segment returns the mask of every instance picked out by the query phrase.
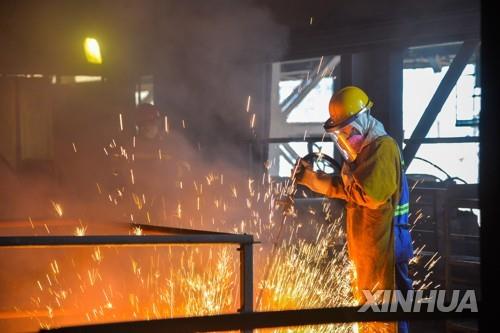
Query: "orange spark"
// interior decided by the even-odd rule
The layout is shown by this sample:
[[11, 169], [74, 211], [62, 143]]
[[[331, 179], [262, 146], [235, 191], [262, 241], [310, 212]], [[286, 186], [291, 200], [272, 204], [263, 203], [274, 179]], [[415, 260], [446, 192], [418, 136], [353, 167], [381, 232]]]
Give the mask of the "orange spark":
[[53, 208], [59, 217], [62, 217], [63, 213], [62, 206], [60, 204], [53, 201], [51, 201]]
[[131, 183], [134, 184], [135, 184], [134, 173], [133, 174], [133, 169], [130, 169]]
[[87, 228], [87, 226], [79, 226], [81, 227], [76, 227], [74, 233], [75, 236], [85, 236]]

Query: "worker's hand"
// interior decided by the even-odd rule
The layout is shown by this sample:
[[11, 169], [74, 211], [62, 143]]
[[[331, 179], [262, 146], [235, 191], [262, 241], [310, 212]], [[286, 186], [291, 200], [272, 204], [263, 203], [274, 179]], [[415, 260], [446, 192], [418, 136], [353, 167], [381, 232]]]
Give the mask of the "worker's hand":
[[[335, 188], [339, 186], [338, 185], [340, 176], [333, 176], [329, 174], [325, 173], [321, 171], [315, 172], [312, 165], [306, 161], [302, 159], [298, 159], [292, 171], [292, 178], [296, 178], [295, 179], [296, 184], [304, 185], [314, 192], [330, 197], [334, 197], [343, 198], [336, 192], [340, 192]], [[334, 182], [334, 178], [338, 180]]]
[[294, 167], [291, 171], [291, 177], [295, 180], [297, 184], [304, 184], [305, 186], [305, 182], [310, 178], [312, 172], [313, 173], [314, 173], [313, 168], [313, 166], [308, 162], [300, 158], [299, 159], [298, 158]]

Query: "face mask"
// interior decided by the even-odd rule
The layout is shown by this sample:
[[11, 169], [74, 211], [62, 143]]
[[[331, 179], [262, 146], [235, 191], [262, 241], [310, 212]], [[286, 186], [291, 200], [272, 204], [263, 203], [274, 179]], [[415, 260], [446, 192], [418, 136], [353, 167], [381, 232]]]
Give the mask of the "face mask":
[[358, 153], [360, 152], [364, 140], [364, 136], [360, 134], [356, 134], [349, 137], [348, 141], [350, 146]]
[[353, 162], [357, 157], [357, 155], [361, 149], [364, 140], [364, 136], [355, 129], [351, 128], [347, 130], [343, 130], [335, 131], [331, 133], [334, 142], [346, 161], [349, 162]]

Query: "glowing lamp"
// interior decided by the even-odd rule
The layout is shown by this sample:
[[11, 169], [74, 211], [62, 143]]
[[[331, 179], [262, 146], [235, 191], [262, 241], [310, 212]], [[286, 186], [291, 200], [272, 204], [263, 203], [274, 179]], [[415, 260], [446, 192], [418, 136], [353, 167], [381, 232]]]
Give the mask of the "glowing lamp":
[[86, 58], [89, 63], [98, 64], [102, 64], [102, 60], [99, 43], [98, 42], [95, 38], [86, 38], [84, 42], [84, 49]]

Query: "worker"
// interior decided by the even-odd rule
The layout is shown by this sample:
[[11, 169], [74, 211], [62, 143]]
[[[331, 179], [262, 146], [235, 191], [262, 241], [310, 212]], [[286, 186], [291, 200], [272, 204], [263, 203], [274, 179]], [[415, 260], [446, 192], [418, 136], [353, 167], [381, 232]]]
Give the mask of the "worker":
[[183, 146], [177, 134], [169, 132], [165, 116], [157, 106], [147, 103], [142, 103], [136, 107], [134, 114], [135, 126], [135, 139], [133, 148], [134, 160], [132, 164], [135, 174], [134, 191], [139, 194], [146, 193], [146, 204], [135, 213], [139, 216], [149, 213], [146, 217], [146, 223], [160, 224], [165, 223], [172, 223], [172, 219], [177, 221], [172, 212], [176, 211], [177, 200], [173, 200], [177, 181], [182, 179], [190, 171], [190, 165], [186, 162], [187, 158], [184, 151], [179, 148]]
[[173, 199], [176, 187], [176, 182], [189, 171], [189, 165], [186, 165], [184, 152], [178, 148], [182, 146], [180, 140], [167, 131], [165, 116], [158, 107], [148, 103], [143, 103], [123, 113], [124, 124], [122, 134], [116, 137], [116, 143], [107, 148], [114, 177], [110, 192], [120, 194], [116, 196], [115, 209], [120, 216], [135, 223], [150, 224], [170, 223], [174, 218], [177, 201]]
[[[352, 284], [354, 296], [361, 306], [367, 300], [362, 290], [367, 290], [373, 293], [377, 290], [400, 290], [403, 294], [412, 288], [412, 282], [408, 274], [408, 264], [413, 254], [411, 238], [408, 227], [409, 199], [408, 185], [404, 171], [403, 162], [398, 145], [386, 132], [382, 124], [370, 114], [373, 103], [364, 91], [354, 86], [349, 86], [340, 90], [332, 96], [329, 105], [329, 118], [324, 125], [325, 131], [331, 135], [333, 141], [345, 160], [339, 175], [330, 175], [314, 171], [311, 165], [306, 161], [299, 159], [294, 169], [297, 182], [324, 196], [346, 200], [346, 229], [349, 257], [353, 265], [354, 271]], [[359, 332], [408, 332], [408, 322], [402, 321], [398, 323], [372, 323], [358, 324]]]

